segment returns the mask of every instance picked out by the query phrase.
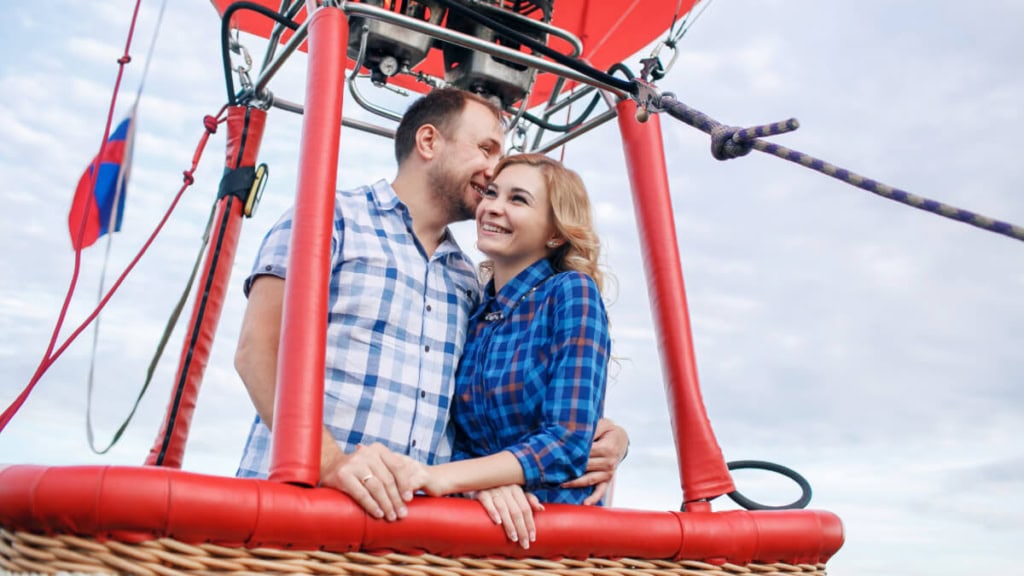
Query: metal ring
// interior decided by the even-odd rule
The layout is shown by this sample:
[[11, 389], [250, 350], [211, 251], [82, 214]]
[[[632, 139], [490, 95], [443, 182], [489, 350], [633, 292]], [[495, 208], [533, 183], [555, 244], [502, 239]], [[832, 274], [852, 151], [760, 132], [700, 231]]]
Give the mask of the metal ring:
[[375, 476], [371, 473], [369, 473], [361, 479], [361, 483], [365, 484]]

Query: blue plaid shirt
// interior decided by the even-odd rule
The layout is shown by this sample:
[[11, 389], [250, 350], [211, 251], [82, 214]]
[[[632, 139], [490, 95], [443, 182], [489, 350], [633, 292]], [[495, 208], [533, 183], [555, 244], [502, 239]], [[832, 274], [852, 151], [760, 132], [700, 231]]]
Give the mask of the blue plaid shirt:
[[602, 413], [610, 342], [606, 312], [595, 282], [588, 276], [578, 272], [557, 273], [545, 258], [527, 268], [494, 295], [493, 280], [485, 291], [485, 300], [470, 319], [469, 337], [456, 377], [456, 394], [451, 414], [456, 428], [454, 459], [459, 460], [494, 454], [505, 449], [515, 455], [524, 470], [526, 489], [545, 502], [582, 503], [594, 488], [564, 489], [558, 485], [581, 475], [585, 471], [597, 422]]
[[[448, 419], [455, 371], [465, 341], [468, 318], [479, 300], [479, 285], [473, 265], [449, 233], [429, 260], [412, 232], [412, 218], [389, 184], [382, 180], [371, 186], [340, 192], [336, 196], [329, 294], [325, 382], [324, 422], [344, 452], [351, 452], [357, 445], [377, 442], [426, 464], [450, 460], [453, 433]], [[285, 277], [293, 215], [289, 210], [267, 234], [245, 286], [246, 294], [257, 275]], [[270, 431], [256, 415], [237, 474], [246, 477], [266, 477], [269, 467]]]

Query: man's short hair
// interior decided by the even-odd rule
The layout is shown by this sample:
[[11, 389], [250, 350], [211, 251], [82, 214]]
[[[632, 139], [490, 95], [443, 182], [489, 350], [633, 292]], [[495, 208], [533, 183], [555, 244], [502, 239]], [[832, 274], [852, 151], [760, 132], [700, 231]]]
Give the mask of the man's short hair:
[[424, 125], [430, 124], [436, 127], [444, 136], [449, 137], [468, 101], [475, 101], [481, 103], [494, 113], [497, 118], [501, 120], [501, 110], [493, 102], [473, 93], [454, 88], [440, 88], [432, 91], [416, 100], [405, 113], [397, 129], [394, 141], [396, 162], [400, 165], [409, 155], [415, 146], [416, 131]]

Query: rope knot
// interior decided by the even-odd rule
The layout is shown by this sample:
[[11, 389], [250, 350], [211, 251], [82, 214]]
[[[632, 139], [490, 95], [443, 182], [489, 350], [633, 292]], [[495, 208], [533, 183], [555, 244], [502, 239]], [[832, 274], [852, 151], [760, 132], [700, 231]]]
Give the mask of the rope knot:
[[183, 180], [186, 186], [190, 186], [194, 184], [194, 176], [192, 170], [183, 171]]
[[218, 120], [216, 117], [210, 115], [206, 115], [203, 120], [204, 127], [210, 134], [214, 134], [217, 132]]
[[741, 141], [734, 136], [743, 129], [740, 128], [722, 125], [718, 125], [711, 129], [711, 152], [714, 158], [718, 160], [726, 160], [740, 157], [749, 153], [753, 147], [752, 142], [748, 142]]
[[131, 56], [126, 54], [120, 58], [119, 58], [117, 62], [122, 65], [123, 65], [127, 64], [131, 62]]

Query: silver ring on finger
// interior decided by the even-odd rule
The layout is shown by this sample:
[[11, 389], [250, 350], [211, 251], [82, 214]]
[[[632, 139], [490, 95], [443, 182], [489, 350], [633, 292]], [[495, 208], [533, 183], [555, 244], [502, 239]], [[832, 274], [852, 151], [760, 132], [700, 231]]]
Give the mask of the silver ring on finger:
[[365, 485], [365, 484], [375, 477], [372, 473], [369, 473], [360, 479], [361, 483]]

